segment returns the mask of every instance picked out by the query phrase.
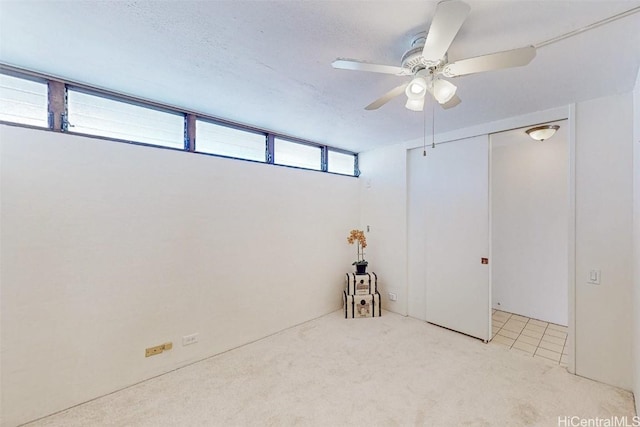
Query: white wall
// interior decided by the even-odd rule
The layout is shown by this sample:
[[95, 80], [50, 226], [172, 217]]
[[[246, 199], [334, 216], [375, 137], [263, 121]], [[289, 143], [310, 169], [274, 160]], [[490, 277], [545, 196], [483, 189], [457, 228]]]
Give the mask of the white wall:
[[634, 282], [633, 305], [634, 316], [633, 321], [633, 350], [634, 380], [633, 389], [635, 397], [636, 406], [636, 410], [640, 415], [640, 70], [639, 70], [634, 91], [633, 113], [634, 131], [633, 143], [634, 159], [634, 254], [633, 258], [634, 266]]
[[[575, 305], [576, 327], [576, 374], [628, 389], [632, 387], [631, 348], [632, 302], [632, 270], [633, 144], [632, 97], [630, 93], [596, 99], [576, 104], [576, 272]], [[601, 269], [601, 285], [586, 284], [590, 269]]]
[[568, 243], [569, 235], [567, 227], [569, 220], [569, 146], [567, 121], [554, 122], [561, 127], [552, 138], [543, 142], [534, 141], [525, 132], [526, 128], [503, 132], [491, 135], [491, 178], [492, 300], [493, 308], [563, 325], [568, 325]]
[[[353, 247], [346, 243], [347, 232], [359, 224], [358, 179], [119, 143], [0, 125], [1, 155], [1, 354], [2, 426], [11, 426], [37, 418], [243, 344], [340, 308], [344, 272], [352, 270]], [[145, 359], [144, 348], [172, 340], [174, 349]], [[200, 343], [182, 348], [181, 336], [198, 332]]]
[[[406, 151], [403, 146], [392, 145], [360, 154], [359, 161], [361, 172], [360, 180], [361, 194], [361, 224], [364, 229], [369, 225], [367, 256], [370, 271], [375, 271], [379, 279], [379, 289], [385, 309], [405, 315], [407, 314], [407, 285], [406, 208]], [[388, 300], [388, 292], [397, 293], [398, 299], [394, 302]]]

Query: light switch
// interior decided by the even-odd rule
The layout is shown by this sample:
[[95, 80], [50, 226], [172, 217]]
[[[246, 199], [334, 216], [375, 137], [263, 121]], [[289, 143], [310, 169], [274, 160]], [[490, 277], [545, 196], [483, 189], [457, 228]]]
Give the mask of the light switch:
[[587, 283], [599, 285], [600, 284], [601, 276], [601, 271], [599, 270], [590, 270], [588, 279]]

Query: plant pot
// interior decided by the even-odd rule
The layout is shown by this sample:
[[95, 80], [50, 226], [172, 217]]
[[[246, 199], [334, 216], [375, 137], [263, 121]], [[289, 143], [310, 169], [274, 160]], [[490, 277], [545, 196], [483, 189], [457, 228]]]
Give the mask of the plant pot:
[[356, 264], [356, 274], [366, 274], [366, 272], [367, 264]]

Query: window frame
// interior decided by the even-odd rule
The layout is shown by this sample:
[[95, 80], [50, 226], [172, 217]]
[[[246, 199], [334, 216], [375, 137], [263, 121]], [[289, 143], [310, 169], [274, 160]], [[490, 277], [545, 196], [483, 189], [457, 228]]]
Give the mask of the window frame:
[[[71, 135], [155, 148], [189, 152], [204, 155], [305, 170], [356, 178], [360, 176], [358, 164], [358, 153], [335, 147], [294, 137], [253, 126], [235, 122], [195, 111], [138, 97], [99, 87], [17, 67], [0, 62], [0, 74], [45, 84], [47, 91], [47, 127], [2, 120], [0, 124], [47, 131], [66, 133]], [[182, 117], [182, 146], [170, 146], [114, 137], [77, 132], [70, 128], [68, 118], [68, 94], [70, 90], [118, 102]], [[197, 144], [195, 138], [196, 130], [195, 126], [198, 120], [241, 131], [265, 136], [265, 160], [263, 161], [219, 154], [194, 151]], [[321, 152], [319, 169], [275, 163], [275, 139], [281, 139], [286, 142], [318, 148]], [[354, 174], [350, 175], [328, 171], [328, 154], [330, 150], [354, 156]]]
[[[273, 157], [274, 161], [274, 165], [305, 170], [324, 172], [326, 173], [326, 165], [324, 151], [326, 146], [319, 144], [295, 138], [274, 134]], [[275, 162], [275, 147], [277, 144], [276, 138], [282, 140], [286, 142], [315, 148], [318, 148], [320, 152], [319, 165], [318, 169], [307, 168], [302, 166], [290, 165], [278, 163]]]
[[[269, 151], [268, 133], [260, 130], [234, 124], [198, 115], [195, 119], [195, 126], [193, 138], [193, 148], [192, 152], [199, 154], [231, 159], [246, 161], [257, 163], [268, 163]], [[198, 121], [207, 123], [248, 133], [264, 136], [264, 159], [263, 161], [232, 156], [222, 154], [198, 151], [197, 126]]]
[[[359, 176], [358, 163], [357, 159], [358, 155], [357, 153], [354, 153], [347, 150], [339, 149], [331, 147], [327, 147], [327, 158], [326, 165], [327, 163], [327, 168], [326, 172], [329, 173], [344, 176], [352, 176], [356, 177]], [[328, 170], [330, 165], [329, 158], [329, 152], [334, 152], [351, 156], [353, 156], [353, 170], [351, 175], [349, 175], [337, 172], [333, 172]]]
[[[62, 132], [72, 135], [89, 137], [136, 145], [183, 151], [188, 151], [188, 142], [186, 133], [187, 125], [187, 113], [177, 110], [161, 107], [138, 100], [134, 100], [114, 94], [105, 92], [101, 90], [95, 90], [81, 86], [77, 86], [70, 84], [66, 84], [65, 91], [65, 106], [64, 115], [62, 123]], [[131, 105], [177, 116], [182, 116], [182, 147], [174, 147], [170, 146], [108, 136], [83, 133], [70, 130], [69, 121], [69, 106], [68, 99], [69, 91], [74, 91], [88, 95], [106, 99], [113, 101]]]
[[0, 74], [6, 75], [15, 78], [43, 84], [46, 88], [46, 117], [47, 125], [43, 126], [3, 120], [0, 120], [0, 124], [3, 124], [43, 130], [47, 130], [51, 129], [50, 93], [49, 86], [49, 81], [51, 80], [43, 76], [27, 74], [17, 71], [11, 69], [7, 70], [0, 68]]

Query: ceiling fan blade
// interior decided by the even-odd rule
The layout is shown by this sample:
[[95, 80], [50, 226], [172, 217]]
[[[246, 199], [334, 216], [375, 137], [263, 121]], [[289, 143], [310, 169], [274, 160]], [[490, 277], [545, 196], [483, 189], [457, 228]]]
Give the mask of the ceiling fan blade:
[[529, 64], [536, 55], [536, 49], [532, 46], [526, 46], [526, 47], [465, 59], [449, 64], [444, 67], [443, 74], [448, 77], [455, 77], [469, 74], [482, 72], [506, 68], [522, 66]]
[[435, 14], [431, 23], [422, 52], [422, 56], [429, 61], [438, 61], [444, 57], [454, 39], [468, 15], [470, 11], [470, 6], [463, 2], [458, 0], [446, 0], [441, 2], [437, 5]]
[[407, 71], [401, 67], [395, 66], [375, 64], [349, 59], [339, 58], [332, 62], [333, 68], [340, 69], [359, 71], [375, 72], [378, 73], [400, 75], [406, 75]]
[[403, 93], [408, 85], [410, 83], [406, 83], [392, 89], [385, 94], [381, 97], [367, 106], [366, 105], [365, 110], [374, 110], [379, 108], [388, 102], [395, 97]]
[[454, 107], [460, 104], [461, 103], [461, 99], [456, 95], [454, 95], [451, 100], [443, 104], [440, 104], [443, 109], [449, 109]]

